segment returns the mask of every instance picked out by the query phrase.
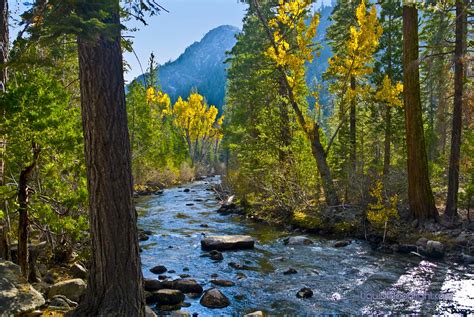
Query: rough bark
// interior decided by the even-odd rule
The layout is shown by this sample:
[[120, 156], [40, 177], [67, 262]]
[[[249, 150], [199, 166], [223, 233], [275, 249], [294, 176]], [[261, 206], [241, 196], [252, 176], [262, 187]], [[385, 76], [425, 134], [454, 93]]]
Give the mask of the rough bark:
[[18, 263], [21, 269], [23, 276], [28, 280], [30, 271], [29, 269], [28, 248], [29, 229], [28, 208], [29, 194], [28, 183], [30, 179], [38, 160], [40, 152], [40, 148], [34, 143], [32, 144], [33, 156], [33, 162], [21, 171], [18, 184], [18, 203], [19, 205], [18, 210], [19, 214], [18, 233]]
[[144, 316], [144, 300], [137, 230], [137, 214], [132, 203], [132, 182], [130, 149], [125, 102], [122, 55], [119, 27], [119, 1], [115, 2], [110, 16], [105, 22], [118, 28], [108, 37], [100, 33], [94, 40], [78, 36], [79, 71], [81, 94], [81, 102], [89, 199], [89, 210], [92, 258], [87, 290], [79, 307], [73, 314], [77, 316]]
[[[8, 0], [0, 0], [0, 94], [4, 91], [8, 78], [8, 69], [6, 65], [8, 61], [9, 43], [8, 9]], [[0, 221], [0, 259], [10, 260], [10, 249], [8, 235], [8, 225], [1, 220]], [[4, 185], [4, 172], [5, 168], [4, 157], [6, 149], [6, 140], [4, 136], [0, 134], [0, 186]], [[5, 205], [1, 207], [6, 212], [6, 201], [1, 203]], [[2, 119], [5, 114], [1, 113]]]
[[9, 47], [9, 37], [8, 14], [8, 0], [0, 0], [0, 85], [5, 85], [8, 79], [8, 69], [6, 65], [8, 61]]
[[418, 13], [415, 6], [404, 3], [403, 8], [403, 68], [404, 90], [405, 121], [406, 129], [407, 157], [408, 179], [408, 196], [410, 209], [413, 216], [420, 221], [424, 221], [428, 219], [436, 219], [438, 214], [429, 180], [428, 165], [423, 126], [420, 93], [418, 50]]
[[462, 123], [462, 111], [464, 88], [465, 73], [464, 66], [464, 57], [466, 50], [466, 35], [467, 13], [466, 15], [467, 0], [456, 0], [456, 16], [455, 39], [455, 60], [454, 83], [454, 100], [452, 122], [451, 147], [448, 178], [448, 190], [446, 204], [445, 214], [448, 218], [452, 219], [457, 216], [457, 207], [459, 183], [459, 168], [461, 141]]
[[387, 177], [390, 173], [391, 151], [391, 142], [392, 130], [391, 126], [392, 126], [391, 122], [392, 117], [391, 108], [389, 105], [385, 105], [385, 120], [384, 143], [384, 156], [383, 173], [384, 177]]
[[[356, 159], [356, 102], [355, 98], [352, 98], [350, 104], [350, 125], [349, 129], [350, 139], [350, 173], [348, 174], [354, 175], [355, 173], [357, 164]], [[351, 76], [350, 81], [350, 87], [353, 92], [356, 88], [356, 81], [354, 76]]]

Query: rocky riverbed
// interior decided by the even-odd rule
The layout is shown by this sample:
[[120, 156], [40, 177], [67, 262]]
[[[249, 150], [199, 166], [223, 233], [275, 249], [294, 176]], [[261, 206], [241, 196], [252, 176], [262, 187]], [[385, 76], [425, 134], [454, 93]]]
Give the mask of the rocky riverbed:
[[[427, 259], [414, 255], [386, 254], [372, 250], [366, 242], [355, 240], [334, 241], [311, 235], [303, 235], [247, 220], [242, 216], [229, 214], [225, 215], [216, 212], [220, 205], [210, 187], [220, 181], [215, 177], [196, 182], [183, 187], [167, 189], [158, 195], [138, 198], [139, 226], [144, 232], [141, 243], [143, 272], [149, 286], [147, 293], [149, 303], [158, 314], [179, 310], [176, 314], [205, 316], [224, 315], [242, 315], [258, 311], [279, 315], [290, 314], [302, 315], [306, 314], [419, 313], [426, 314], [441, 313], [474, 312], [474, 276], [472, 266]], [[228, 238], [222, 247], [209, 247], [209, 242], [215, 243], [213, 236], [228, 236], [239, 235], [245, 246], [242, 250], [229, 250]], [[182, 284], [193, 289], [183, 288]]]

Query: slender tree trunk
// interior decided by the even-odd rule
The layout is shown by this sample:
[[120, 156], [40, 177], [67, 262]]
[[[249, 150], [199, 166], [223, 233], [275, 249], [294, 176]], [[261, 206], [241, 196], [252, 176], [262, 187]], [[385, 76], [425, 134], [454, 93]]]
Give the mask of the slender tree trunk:
[[389, 105], [385, 105], [385, 115], [384, 148], [384, 156], [383, 173], [384, 177], [388, 176], [390, 172], [391, 152], [391, 139], [392, 133], [391, 123], [392, 117], [391, 108]]
[[[357, 164], [356, 157], [356, 101], [354, 97], [350, 100], [350, 125], [349, 129], [350, 139], [350, 175], [354, 175], [356, 171]], [[351, 76], [350, 81], [350, 89], [354, 92], [356, 88], [356, 81], [354, 76]]]
[[[8, 0], [0, 0], [0, 94], [4, 92], [8, 77], [8, 69], [6, 65], [8, 61], [9, 47], [9, 33], [8, 18], [9, 14], [8, 9]], [[8, 236], [8, 226], [6, 221], [0, 220], [0, 259], [10, 259], [10, 246]], [[0, 134], [0, 186], [4, 185], [4, 176], [5, 164], [4, 157], [6, 150], [6, 137]], [[7, 213], [6, 199], [1, 208]], [[4, 112], [0, 114], [2, 118], [6, 117]]]
[[[288, 110], [288, 103], [285, 101], [281, 101], [279, 104], [280, 126], [280, 134], [279, 138], [282, 146], [286, 149], [279, 149], [279, 158], [280, 162], [285, 162], [288, 157], [288, 147], [291, 143], [290, 122]], [[286, 94], [286, 89], [285, 85], [282, 81], [280, 84], [280, 94], [285, 97]]]
[[79, 307], [73, 314], [77, 316], [144, 316], [144, 300], [137, 230], [137, 214], [132, 203], [132, 184], [130, 146], [127, 124], [124, 87], [122, 53], [120, 42], [119, 0], [113, 4], [111, 15], [104, 22], [115, 29], [110, 35], [99, 34], [95, 40], [78, 36], [79, 71], [81, 94], [81, 102], [89, 199], [89, 210], [92, 258], [87, 290]]
[[29, 228], [28, 209], [29, 194], [28, 187], [28, 183], [30, 179], [39, 158], [40, 148], [34, 143], [32, 144], [33, 156], [33, 162], [21, 171], [18, 184], [18, 202], [19, 206], [18, 210], [19, 214], [18, 233], [18, 263], [21, 269], [23, 276], [28, 280], [30, 272], [29, 268], [28, 249]]
[[456, 0], [456, 9], [455, 52], [454, 94], [453, 118], [452, 125], [451, 148], [448, 179], [448, 190], [445, 213], [448, 218], [452, 219], [457, 216], [457, 206], [459, 182], [459, 167], [461, 142], [462, 122], [462, 111], [465, 73], [464, 68], [464, 56], [466, 49], [466, 37], [465, 33], [467, 21], [467, 16], [466, 12], [467, 4], [467, 0]]
[[438, 214], [429, 180], [428, 165], [423, 126], [420, 93], [418, 51], [418, 13], [416, 8], [413, 3], [404, 3], [403, 8], [403, 68], [404, 90], [405, 119], [406, 131], [407, 153], [408, 183], [408, 196], [410, 209], [414, 217], [421, 221], [429, 219], [436, 219]]

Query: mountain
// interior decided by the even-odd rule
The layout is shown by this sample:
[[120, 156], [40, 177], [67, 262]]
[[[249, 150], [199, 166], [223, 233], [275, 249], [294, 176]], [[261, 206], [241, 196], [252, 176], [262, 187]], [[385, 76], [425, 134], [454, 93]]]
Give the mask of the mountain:
[[[169, 94], [173, 104], [179, 96], [187, 98], [192, 91], [196, 90], [206, 98], [208, 103], [216, 106], [221, 110], [224, 103], [226, 82], [226, 70], [228, 66], [223, 62], [229, 57], [225, 55], [236, 43], [236, 36], [240, 31], [236, 26], [224, 25], [211, 30], [198, 42], [193, 43], [175, 60], [159, 66], [157, 70], [159, 82], [163, 91]], [[307, 64], [307, 71], [306, 78], [310, 88], [314, 90], [314, 84], [322, 84], [322, 75], [328, 66], [328, 58], [333, 55], [325, 40], [326, 29], [331, 23], [329, 17], [333, 9], [331, 6], [321, 6], [320, 11], [320, 23], [318, 28], [316, 41], [321, 44], [320, 55], [315, 57], [313, 63]], [[329, 97], [327, 90], [323, 88], [320, 92], [320, 102], [327, 105]], [[137, 80], [144, 82], [145, 75], [138, 76]], [[310, 96], [309, 101], [313, 103]]]
[[[186, 98], [194, 89], [207, 98], [207, 103], [216, 105], [221, 110], [224, 102], [226, 79], [226, 66], [224, 62], [226, 59], [226, 51], [228, 51], [235, 45], [236, 41], [235, 35], [240, 32], [239, 28], [228, 25], [223, 25], [211, 30], [203, 37], [201, 41], [194, 43], [190, 46], [175, 60], [159, 66], [157, 71], [159, 82], [163, 91], [170, 95], [172, 102], [175, 102], [179, 96]], [[137, 80], [144, 81], [144, 75], [141, 75]]]

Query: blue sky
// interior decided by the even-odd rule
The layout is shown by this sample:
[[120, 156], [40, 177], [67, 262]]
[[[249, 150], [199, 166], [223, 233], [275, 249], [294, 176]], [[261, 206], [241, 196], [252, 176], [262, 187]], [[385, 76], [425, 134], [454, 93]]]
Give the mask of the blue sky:
[[[247, 6], [236, 0], [160, 0], [159, 3], [169, 11], [169, 13], [163, 12], [159, 15], [147, 19], [149, 26], [142, 26], [135, 22], [131, 24], [140, 26], [140, 30], [131, 34], [134, 38], [134, 49], [141, 62], [142, 66], [146, 68], [151, 51], [155, 54], [156, 58], [159, 63], [164, 63], [167, 61], [176, 59], [186, 48], [194, 42], [199, 40], [210, 30], [221, 25], [227, 24], [241, 28], [242, 22]], [[125, 74], [126, 80], [130, 80], [139, 75], [141, 71], [136, 58], [133, 54], [128, 53], [124, 55], [126, 60], [130, 65], [132, 70]]]
[[[210, 30], [221, 25], [232, 25], [241, 28], [247, 5], [237, 0], [158, 0], [160, 4], [169, 11], [147, 19], [147, 27], [136, 21], [130, 21], [126, 26], [133, 27], [139, 27], [138, 31], [125, 35], [133, 37], [134, 49], [137, 57], [132, 53], [126, 53], [124, 57], [131, 69], [125, 74], [126, 81], [130, 81], [142, 73], [140, 65], [146, 70], [150, 53], [154, 53], [158, 63], [162, 64], [170, 60], [176, 59], [189, 45], [199, 40]], [[17, 17], [24, 7], [20, 1], [9, 0], [11, 14]], [[11, 37], [16, 36], [16, 30], [12, 30]], [[330, 3], [331, 0], [321, 0], [325, 3]]]

